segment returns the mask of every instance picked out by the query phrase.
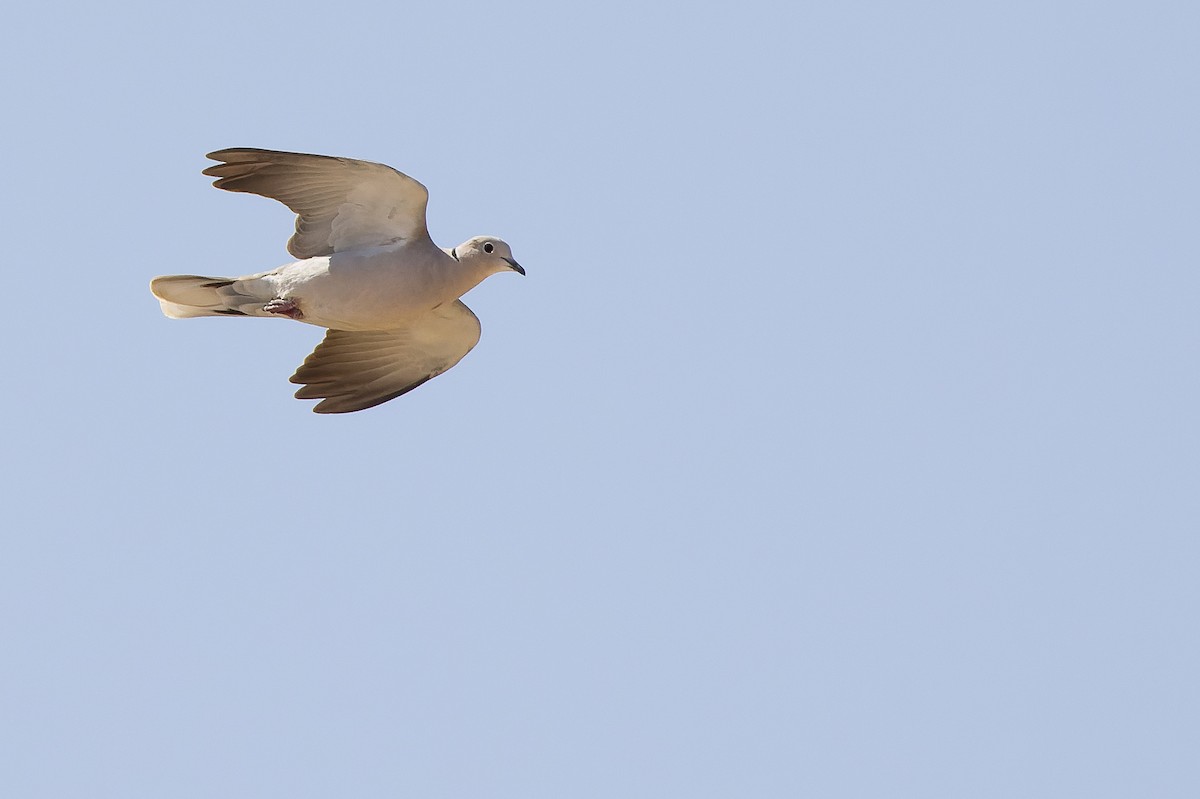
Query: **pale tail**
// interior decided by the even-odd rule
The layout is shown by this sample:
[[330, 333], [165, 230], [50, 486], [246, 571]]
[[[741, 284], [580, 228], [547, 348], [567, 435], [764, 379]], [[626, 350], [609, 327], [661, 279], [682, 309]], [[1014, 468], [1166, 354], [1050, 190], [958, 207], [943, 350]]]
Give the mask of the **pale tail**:
[[263, 303], [262, 299], [239, 291], [241, 280], [227, 278], [190, 275], [160, 276], [152, 280], [150, 286], [152, 292], [159, 300], [163, 313], [169, 318], [186, 318], [223, 315], [244, 316], [255, 316], [264, 315], [261, 310]]

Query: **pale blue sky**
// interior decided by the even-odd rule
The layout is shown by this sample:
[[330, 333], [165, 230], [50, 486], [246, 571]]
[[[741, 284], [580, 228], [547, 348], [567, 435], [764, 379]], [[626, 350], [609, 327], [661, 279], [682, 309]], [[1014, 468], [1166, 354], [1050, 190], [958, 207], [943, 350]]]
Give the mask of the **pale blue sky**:
[[[982, 2], [664, 5], [218, 3], [73, 4], [6, 10], [2, 81], [7, 297], [0, 627], [0, 795], [169, 799], [263, 797], [1194, 797], [1200, 794], [1200, 548], [1197, 216], [1200, 211], [1200, 13], [1194, 3]], [[398, 401], [348, 417], [317, 417], [286, 380], [321, 331], [281, 320], [165, 320], [146, 285], [158, 273], [245, 274], [285, 263], [291, 214], [265, 199], [216, 192], [200, 174], [204, 152], [230, 145], [290, 149], [386, 161], [428, 185], [430, 232], [446, 247], [479, 233], [504, 236], [529, 274], [492, 277], [466, 298], [483, 322], [483, 341], [457, 368]]]

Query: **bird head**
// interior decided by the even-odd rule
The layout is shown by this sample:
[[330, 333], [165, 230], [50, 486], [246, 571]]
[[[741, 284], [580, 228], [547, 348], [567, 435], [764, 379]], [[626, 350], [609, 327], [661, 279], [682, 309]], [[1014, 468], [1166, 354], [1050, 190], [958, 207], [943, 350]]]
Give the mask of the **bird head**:
[[449, 254], [461, 262], [478, 266], [488, 274], [492, 274], [512, 270], [525, 276], [525, 269], [513, 259], [510, 246], [504, 241], [494, 237], [484, 236], [476, 236], [452, 249]]

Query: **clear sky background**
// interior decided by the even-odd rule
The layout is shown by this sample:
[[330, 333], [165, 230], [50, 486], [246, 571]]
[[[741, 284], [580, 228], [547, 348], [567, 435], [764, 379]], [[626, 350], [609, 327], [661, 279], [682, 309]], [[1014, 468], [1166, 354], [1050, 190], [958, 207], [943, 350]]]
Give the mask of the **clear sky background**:
[[[1200, 794], [1200, 435], [1198, 217], [1200, 210], [1200, 11], [1194, 2], [900, 2], [682, 4], [216, 3], [31, 4], [6, 10], [2, 62], [5, 313], [0, 631], [0, 795], [30, 798], [449, 797], [1194, 797]], [[496, 275], [466, 297], [484, 325], [482, 342], [459, 366], [404, 398], [356, 415], [317, 417], [286, 380], [322, 332], [287, 320], [165, 320], [146, 285], [160, 273], [245, 274], [284, 264], [292, 215], [267, 199], [216, 192], [200, 174], [207, 151], [232, 145], [298, 150], [386, 161], [428, 185], [430, 233], [445, 247], [486, 232], [507, 239], [529, 276]]]

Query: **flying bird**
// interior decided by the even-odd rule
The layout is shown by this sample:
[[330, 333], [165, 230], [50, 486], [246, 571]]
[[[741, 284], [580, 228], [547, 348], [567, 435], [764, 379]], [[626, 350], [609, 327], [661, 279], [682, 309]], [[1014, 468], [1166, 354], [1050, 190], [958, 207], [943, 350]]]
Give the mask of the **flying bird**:
[[321, 399], [314, 409], [317, 413], [343, 413], [367, 409], [400, 396], [456, 365], [479, 342], [480, 321], [459, 298], [491, 274], [512, 271], [525, 275], [506, 242], [492, 236], [477, 236], [449, 250], [440, 248], [430, 239], [426, 223], [427, 189], [421, 183], [387, 165], [351, 159], [248, 148], [231, 148], [210, 153], [207, 157], [220, 162], [204, 170], [218, 189], [259, 195], [280, 201], [297, 214], [295, 231], [286, 248], [297, 260], [269, 271], [242, 277], [176, 275], [155, 277], [149, 286], [167, 317], [238, 316], [287, 318], [329, 329], [323, 340], [289, 379], [302, 386], [294, 395], [301, 399]]

